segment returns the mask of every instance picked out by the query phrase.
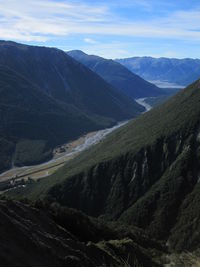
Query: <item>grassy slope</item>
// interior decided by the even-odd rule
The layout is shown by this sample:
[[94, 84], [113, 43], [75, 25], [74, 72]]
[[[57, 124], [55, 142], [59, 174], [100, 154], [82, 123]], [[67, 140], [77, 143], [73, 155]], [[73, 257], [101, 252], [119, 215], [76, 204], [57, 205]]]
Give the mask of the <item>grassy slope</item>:
[[162, 89], [165, 94], [165, 95], [160, 96], [156, 97], [150, 97], [145, 99], [145, 102], [152, 106], [152, 107], [156, 107], [155, 106], [163, 104], [165, 102], [171, 97], [176, 94], [181, 90], [179, 89], [168, 89], [164, 88]]
[[29, 195], [31, 189], [31, 194], [37, 197], [46, 192], [55, 184], [63, 181], [67, 178], [83, 171], [101, 162], [109, 161], [119, 157], [127, 153], [131, 153], [132, 156], [136, 155], [138, 151], [147, 146], [150, 146], [157, 142], [160, 138], [164, 137], [166, 138], [180, 132], [185, 135], [188, 135], [193, 132], [194, 128], [199, 121], [200, 107], [200, 100], [199, 81], [197, 82], [178, 94], [167, 102], [160, 106], [132, 121], [127, 125], [119, 129], [110, 135], [102, 142], [94, 147], [83, 153], [78, 157], [70, 162], [51, 177], [45, 179], [37, 184], [33, 189], [28, 188], [24, 191]]
[[199, 227], [200, 223], [199, 208], [199, 187], [198, 183], [200, 168], [199, 158], [200, 154], [200, 83], [199, 80], [164, 104], [145, 114], [112, 134], [100, 144], [81, 154], [78, 158], [74, 159], [52, 176], [21, 190], [12, 191], [12, 196], [18, 197], [24, 195], [34, 199], [47, 195], [63, 204], [79, 209], [93, 216], [102, 216], [107, 219], [113, 219], [130, 225], [136, 225], [149, 231], [153, 237], [166, 240], [173, 250], [181, 251], [185, 249], [193, 251], [199, 248], [200, 232]]

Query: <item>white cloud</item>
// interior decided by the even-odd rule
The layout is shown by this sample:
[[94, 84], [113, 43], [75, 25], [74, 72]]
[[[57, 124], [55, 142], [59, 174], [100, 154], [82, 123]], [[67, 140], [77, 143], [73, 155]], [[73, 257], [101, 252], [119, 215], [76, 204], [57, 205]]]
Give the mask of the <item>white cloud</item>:
[[[82, 1], [65, 1], [59, 2], [55, 0], [0, 0], [0, 39], [13, 39], [23, 41], [38, 41], [42, 42], [54, 37], [65, 36], [72, 34], [91, 34], [125, 36], [156, 38], [169, 38], [174, 39], [200, 41], [200, 35], [199, 27], [200, 23], [200, 11], [196, 10], [180, 11], [163, 18], [153, 19], [142, 21], [127, 20], [118, 16], [117, 14], [113, 14], [109, 7], [109, 2], [107, 6], [104, 4], [83, 4]], [[93, 43], [93, 39], [89, 38], [85, 38], [84, 42]], [[143, 0], [141, 4], [148, 7], [149, 5], [147, 1]], [[134, 2], [139, 4], [138, 0], [134, 0]]]
[[0, 0], [0, 38], [7, 39], [11, 38], [13, 39], [29, 41], [35, 40], [36, 41], [46, 41], [49, 37], [56, 36], [64, 36], [77, 31], [77, 27], [81, 25], [82, 23], [90, 25], [92, 23], [99, 23], [106, 20], [107, 12], [107, 7], [103, 6], [91, 6], [79, 3], [78, 2], [74, 3], [68, 1], [58, 2], [54, 0], [30, 0], [26, 1], [10, 0]]
[[91, 44], [97, 44], [97, 41], [93, 39], [89, 38], [84, 38], [84, 42]]

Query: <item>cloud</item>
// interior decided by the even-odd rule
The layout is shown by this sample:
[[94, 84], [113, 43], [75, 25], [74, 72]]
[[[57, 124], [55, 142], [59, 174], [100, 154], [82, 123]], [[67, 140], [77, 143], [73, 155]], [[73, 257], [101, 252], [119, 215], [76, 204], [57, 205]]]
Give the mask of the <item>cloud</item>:
[[[0, 39], [12, 39], [22, 41], [33, 41], [44, 42], [50, 39], [76, 34], [91, 35], [95, 34], [97, 35], [122, 36], [152, 38], [187, 40], [200, 41], [200, 35], [199, 27], [200, 23], [200, 10], [178, 11], [162, 18], [157, 17], [156, 19], [149, 18], [141, 21], [130, 18], [123, 17], [119, 14], [114, 12], [108, 2], [102, 2], [100, 1], [90, 4], [85, 1], [75, 1], [37, 0], [22, 1], [15, 0], [0, 0]], [[94, 40], [88, 37], [83, 40], [94, 45]], [[149, 5], [148, 1], [142, 0], [141, 5], [148, 7]], [[135, 0], [132, 2], [138, 5], [140, 1]], [[124, 1], [127, 4], [133, 1]]]
[[84, 42], [91, 44], [97, 44], [97, 41], [93, 40], [95, 39], [88, 38], [84, 38]]
[[[0, 0], [0, 38], [7, 39], [11, 38], [13, 39], [25, 41], [45, 41], [54, 36], [64, 36], [77, 31], [77, 27], [83, 23], [89, 25], [92, 23], [99, 23], [106, 20], [107, 12], [107, 7], [102, 5], [93, 6], [76, 2], [64, 1], [60, 2], [53, 0], [31, 0], [27, 1], [9, 0]], [[83, 27], [81, 27], [81, 31], [83, 31]]]

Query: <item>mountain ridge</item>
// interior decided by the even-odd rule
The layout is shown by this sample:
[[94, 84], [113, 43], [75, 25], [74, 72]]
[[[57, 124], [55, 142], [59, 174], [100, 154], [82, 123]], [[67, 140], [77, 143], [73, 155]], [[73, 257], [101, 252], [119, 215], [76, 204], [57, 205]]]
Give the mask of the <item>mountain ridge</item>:
[[[70, 57], [64, 52], [58, 49], [42, 47], [29, 46], [12, 42], [0, 41], [0, 72], [1, 78], [0, 82], [1, 106], [0, 125], [1, 141], [1, 158], [0, 171], [7, 169], [11, 166], [15, 146], [19, 143], [17, 151], [19, 151], [17, 158], [16, 164], [22, 165], [27, 164], [29, 165], [39, 163], [51, 157], [52, 149], [57, 145], [79, 137], [87, 132], [109, 127], [113, 125], [117, 122], [137, 116], [143, 111], [142, 107], [119, 92], [107, 83], [100, 77]], [[37, 141], [34, 145], [38, 147], [33, 155], [28, 151], [28, 144], [32, 145], [33, 141]]]
[[185, 58], [181, 59], [175, 58], [159, 57], [161, 58], [145, 57], [130, 57], [132, 58], [116, 59], [116, 61], [122, 64], [128, 68], [132, 72], [136, 73], [142, 77], [147, 80], [154, 81], [167, 81], [171, 83], [175, 83], [178, 85], [186, 86], [192, 83], [198, 79], [200, 75], [199, 69], [200, 67], [200, 59]]
[[122, 92], [126, 95], [135, 99], [136, 98], [164, 95], [166, 93], [154, 85], [144, 80], [137, 75], [130, 72], [129, 70], [113, 60], [109, 59], [105, 59], [101, 57], [93, 55], [88, 55], [80, 50], [73, 50], [66, 53], [83, 64], [102, 77], [102, 78]]

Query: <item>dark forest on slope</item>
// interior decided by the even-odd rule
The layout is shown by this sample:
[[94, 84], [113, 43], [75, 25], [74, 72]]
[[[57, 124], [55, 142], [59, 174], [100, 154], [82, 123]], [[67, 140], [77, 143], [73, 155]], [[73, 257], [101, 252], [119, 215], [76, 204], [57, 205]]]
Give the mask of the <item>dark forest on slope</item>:
[[[44, 161], [51, 157], [52, 148], [55, 146], [76, 138], [88, 132], [108, 127], [114, 125], [116, 122], [132, 118], [140, 114], [144, 109], [134, 101], [125, 96], [119, 92], [97, 75], [79, 63], [74, 60], [61, 50], [51, 48], [28, 46], [15, 43], [1, 41], [0, 44], [0, 148], [0, 171], [10, 168], [16, 143], [18, 155], [15, 155], [17, 165], [34, 164]], [[35, 152], [30, 155], [31, 147], [35, 147]]]
[[[164, 104], [141, 116], [113, 133], [100, 144], [83, 153], [52, 176], [21, 190], [13, 191], [11, 195], [19, 197], [21, 195], [34, 199], [42, 196], [61, 204], [81, 210], [89, 215], [102, 218], [106, 220], [113, 220], [145, 229], [154, 237], [161, 240], [168, 240], [171, 249], [181, 251], [185, 249], [193, 251], [199, 248], [200, 235], [199, 230], [199, 188], [198, 184], [200, 164], [199, 160], [200, 152], [199, 140], [200, 124], [200, 83], [199, 80]], [[191, 235], [191, 227], [195, 234]]]

